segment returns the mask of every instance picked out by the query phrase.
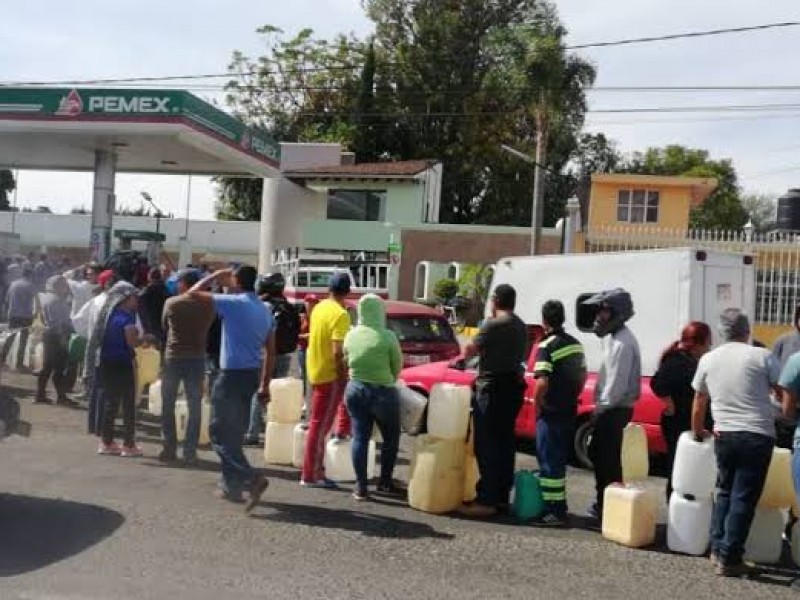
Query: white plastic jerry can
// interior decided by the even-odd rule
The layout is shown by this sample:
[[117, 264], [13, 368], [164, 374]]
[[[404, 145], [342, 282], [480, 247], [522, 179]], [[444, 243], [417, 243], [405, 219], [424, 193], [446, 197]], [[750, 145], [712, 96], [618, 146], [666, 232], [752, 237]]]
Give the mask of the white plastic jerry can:
[[160, 379], [151, 384], [148, 393], [148, 412], [153, 415], [160, 417], [162, 412], [162, 396], [161, 392], [162, 382]]
[[427, 427], [429, 435], [436, 438], [463, 440], [467, 437], [471, 405], [471, 392], [470, 387], [445, 383], [438, 383], [432, 388], [428, 405]]
[[291, 465], [293, 461], [293, 456], [294, 434], [295, 424], [287, 423], [267, 422], [264, 447], [264, 458], [266, 463], [280, 465]]
[[[339, 440], [331, 438], [326, 444], [325, 459], [325, 474], [327, 478], [337, 482], [356, 481], [356, 476], [352, 459], [352, 440]], [[368, 479], [375, 477], [376, 471], [376, 460], [377, 448], [374, 440], [370, 440], [368, 445], [367, 462], [367, 475]]]
[[304, 461], [307, 432], [302, 423], [298, 423], [293, 430], [292, 464], [295, 468], [302, 468]]
[[[188, 410], [188, 404], [186, 400], [176, 400], [175, 413], [177, 440], [181, 442], [185, 441], [188, 424], [189, 413]], [[201, 409], [201, 422], [200, 431], [198, 439], [198, 445], [205, 446], [210, 444], [210, 436], [209, 431], [211, 407], [209, 403], [201, 401], [200, 405]]]
[[281, 378], [277, 379], [273, 379], [270, 384], [270, 394], [271, 400], [267, 407], [267, 421], [282, 423], [297, 423], [301, 417], [303, 405], [303, 386], [301, 380], [294, 378]]
[[712, 498], [716, 482], [717, 472], [717, 464], [714, 449], [714, 438], [710, 436], [701, 442], [696, 441], [692, 432], [685, 432], [679, 436], [672, 474], [672, 488], [681, 494], [692, 496], [698, 499]]
[[710, 528], [712, 515], [713, 503], [711, 498], [694, 499], [674, 491], [670, 497], [668, 514], [667, 543], [669, 549], [675, 552], [698, 556], [704, 554], [708, 548], [710, 540]]

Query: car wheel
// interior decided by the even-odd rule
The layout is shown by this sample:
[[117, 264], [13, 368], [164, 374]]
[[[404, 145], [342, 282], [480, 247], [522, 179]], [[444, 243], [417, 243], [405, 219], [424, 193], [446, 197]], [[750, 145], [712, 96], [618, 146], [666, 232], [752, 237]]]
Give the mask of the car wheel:
[[589, 470], [593, 469], [593, 464], [589, 457], [589, 453], [588, 449], [593, 435], [594, 427], [592, 421], [587, 419], [579, 423], [575, 433], [573, 447], [573, 456], [576, 466]]

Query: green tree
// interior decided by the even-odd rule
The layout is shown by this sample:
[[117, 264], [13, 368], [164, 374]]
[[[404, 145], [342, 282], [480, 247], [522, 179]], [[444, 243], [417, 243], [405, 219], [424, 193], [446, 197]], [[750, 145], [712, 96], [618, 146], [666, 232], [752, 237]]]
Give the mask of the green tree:
[[622, 166], [621, 171], [642, 174], [683, 176], [715, 178], [718, 184], [716, 189], [703, 204], [691, 210], [690, 225], [695, 228], [736, 230], [741, 228], [748, 220], [747, 212], [742, 204], [742, 197], [735, 169], [730, 159], [712, 160], [707, 150], [693, 149], [678, 145], [671, 145], [663, 148], [650, 148], [643, 152], [634, 153]]
[[[340, 36], [332, 41], [316, 38], [311, 29], [304, 29], [288, 40], [281, 29], [268, 25], [257, 30], [264, 38], [267, 50], [263, 56], [252, 58], [240, 52], [234, 52], [229, 68], [232, 77], [227, 86], [226, 102], [236, 116], [252, 126], [262, 129], [274, 138], [285, 142], [338, 142], [349, 148], [352, 144], [355, 128], [350, 118], [359, 90], [358, 68], [364, 63], [367, 48], [364, 43], [351, 37]], [[218, 218], [230, 220], [260, 220], [262, 180], [220, 177], [215, 180], [218, 185]]]
[[777, 200], [772, 196], [766, 194], [754, 193], [742, 195], [741, 203], [748, 215], [749, 219], [752, 223], [756, 232], [764, 232], [774, 228], [776, 226], [777, 214]]
[[459, 282], [453, 279], [444, 278], [435, 283], [433, 291], [433, 295], [439, 302], [444, 304], [457, 296], [459, 291]]
[[[545, 225], [551, 225], [563, 215], [563, 205], [576, 186], [569, 167], [576, 154], [586, 106], [584, 90], [594, 79], [594, 68], [578, 57], [563, 50], [564, 31], [552, 5], [540, 0], [415, 0], [363, 0], [363, 6], [375, 25], [375, 35], [366, 41], [341, 36], [332, 42], [317, 39], [309, 29], [288, 40], [273, 26], [260, 29], [267, 42], [267, 52], [257, 59], [234, 53], [227, 101], [239, 117], [285, 141], [335, 141], [354, 151], [359, 161], [432, 158], [444, 162], [440, 220], [458, 223], [529, 224], [533, 169], [499, 150], [504, 143], [533, 154], [538, 130], [546, 125], [548, 184], [545, 190]], [[260, 194], [254, 183], [231, 184], [220, 179], [220, 213], [224, 218], [259, 217]]]
[[491, 280], [492, 271], [487, 265], [471, 264], [465, 266], [462, 271], [458, 281], [459, 288], [457, 293], [461, 296], [467, 298], [469, 302], [469, 306], [466, 317], [467, 325], [472, 326], [476, 325], [484, 313], [486, 303]]
[[10, 198], [9, 197], [10, 193], [14, 191], [16, 187], [16, 183], [12, 171], [7, 169], [0, 169], [0, 211], [9, 211], [11, 208]]

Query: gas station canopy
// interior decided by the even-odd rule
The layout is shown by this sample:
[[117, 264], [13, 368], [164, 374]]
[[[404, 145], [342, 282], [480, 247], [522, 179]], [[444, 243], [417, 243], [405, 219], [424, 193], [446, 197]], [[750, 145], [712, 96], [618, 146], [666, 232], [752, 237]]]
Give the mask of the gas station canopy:
[[94, 259], [102, 261], [108, 255], [115, 202], [114, 188], [116, 172], [222, 175], [269, 178], [279, 177], [280, 145], [262, 131], [248, 127], [233, 117], [185, 91], [133, 89], [22, 88], [0, 87], [0, 168], [94, 171], [91, 233], [88, 242]]
[[116, 171], [125, 172], [224, 175], [275, 177], [280, 158], [280, 145], [263, 132], [246, 126], [235, 118], [187, 92], [170, 90], [15, 88], [0, 87], [0, 166], [9, 168], [95, 171], [96, 151], [111, 151], [116, 157]]

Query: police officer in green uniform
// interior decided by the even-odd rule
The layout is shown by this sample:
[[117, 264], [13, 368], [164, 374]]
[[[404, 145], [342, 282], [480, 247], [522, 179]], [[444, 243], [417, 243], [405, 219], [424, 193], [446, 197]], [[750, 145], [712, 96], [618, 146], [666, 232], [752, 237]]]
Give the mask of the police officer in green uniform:
[[565, 313], [563, 303], [552, 299], [542, 306], [542, 317], [546, 337], [539, 346], [534, 371], [537, 382], [534, 402], [537, 416], [536, 442], [540, 473], [540, 481], [547, 512], [538, 520], [542, 526], [567, 526], [566, 467], [571, 451], [577, 412], [578, 398], [586, 381], [586, 364], [583, 348], [576, 339], [564, 331]]

